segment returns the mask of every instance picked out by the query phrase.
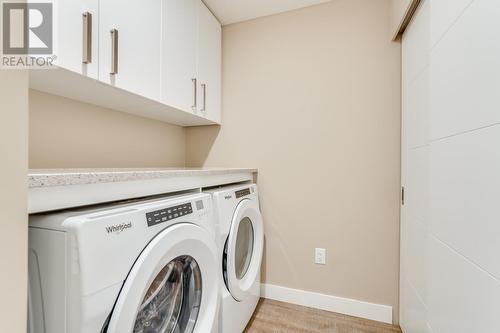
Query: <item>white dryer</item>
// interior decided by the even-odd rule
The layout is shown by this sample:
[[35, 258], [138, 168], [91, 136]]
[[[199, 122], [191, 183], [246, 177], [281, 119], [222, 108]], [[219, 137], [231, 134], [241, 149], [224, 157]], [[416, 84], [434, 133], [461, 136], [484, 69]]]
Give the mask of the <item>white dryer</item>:
[[216, 224], [219, 234], [218, 244], [219, 248], [219, 271], [221, 275], [221, 297], [220, 324], [222, 333], [238, 333], [243, 331], [250, 319], [260, 298], [260, 268], [262, 259], [264, 239], [264, 233], [262, 217], [260, 212], [257, 185], [240, 185], [205, 191], [211, 194], [213, 198]]
[[94, 208], [30, 216], [29, 242], [29, 333], [153, 333], [157, 332], [196, 333], [218, 332], [219, 275], [216, 268], [217, 258], [211, 199], [208, 194], [193, 194]]

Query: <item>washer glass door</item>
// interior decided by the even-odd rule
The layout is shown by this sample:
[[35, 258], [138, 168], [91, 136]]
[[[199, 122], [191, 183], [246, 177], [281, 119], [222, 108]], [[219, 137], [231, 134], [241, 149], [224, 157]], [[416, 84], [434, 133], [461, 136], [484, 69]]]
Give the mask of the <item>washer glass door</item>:
[[237, 301], [241, 301], [245, 299], [252, 288], [259, 274], [262, 256], [264, 235], [262, 217], [257, 205], [253, 201], [248, 199], [244, 199], [238, 205], [235, 211], [228, 238], [225, 245], [223, 263], [224, 280], [228, 289]]
[[204, 229], [191, 223], [179, 223], [165, 229], [152, 239], [136, 260], [124, 282], [112, 312], [106, 329], [106, 333], [215, 333], [218, 320], [218, 314], [219, 282], [217, 278], [216, 244], [210, 233]]
[[192, 333], [198, 314], [201, 301], [202, 292], [201, 273], [198, 265], [195, 259], [189, 256], [181, 256], [171, 261], [160, 271], [152, 282], [144, 297], [134, 324], [134, 333], [162, 333], [179, 332]]
[[236, 277], [241, 280], [247, 272], [251, 261], [254, 243], [254, 232], [252, 222], [249, 218], [245, 216], [240, 222], [238, 227], [236, 239], [235, 258], [235, 263]]

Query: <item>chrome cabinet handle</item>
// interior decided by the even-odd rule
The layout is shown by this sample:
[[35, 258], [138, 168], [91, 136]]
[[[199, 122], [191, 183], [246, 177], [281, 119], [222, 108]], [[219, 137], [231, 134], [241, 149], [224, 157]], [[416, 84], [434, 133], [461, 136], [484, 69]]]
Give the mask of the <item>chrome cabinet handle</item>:
[[83, 48], [82, 61], [84, 64], [88, 64], [92, 62], [92, 15], [90, 12], [86, 12], [82, 14], [83, 24]]
[[197, 80], [196, 78], [192, 78], [193, 88], [193, 103], [192, 108], [194, 111], [197, 107]]
[[201, 84], [201, 85], [203, 92], [202, 97], [203, 95], [203, 105], [201, 110], [199, 111], [205, 112], [206, 110], [206, 84]]
[[111, 69], [110, 74], [114, 75], [118, 74], [118, 31], [117, 29], [113, 29], [110, 31], [111, 35], [111, 41], [112, 45], [111, 50]]

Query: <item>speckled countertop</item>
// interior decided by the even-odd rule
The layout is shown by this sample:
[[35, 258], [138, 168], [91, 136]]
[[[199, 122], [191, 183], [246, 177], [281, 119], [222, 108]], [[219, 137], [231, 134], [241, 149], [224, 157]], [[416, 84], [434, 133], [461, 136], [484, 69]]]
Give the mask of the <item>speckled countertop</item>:
[[142, 180], [162, 179], [166, 178], [222, 175], [244, 173], [256, 173], [258, 169], [246, 168], [153, 168], [149, 169], [36, 169], [30, 170], [28, 176], [29, 188], [35, 188], [61, 186], [109, 183]]

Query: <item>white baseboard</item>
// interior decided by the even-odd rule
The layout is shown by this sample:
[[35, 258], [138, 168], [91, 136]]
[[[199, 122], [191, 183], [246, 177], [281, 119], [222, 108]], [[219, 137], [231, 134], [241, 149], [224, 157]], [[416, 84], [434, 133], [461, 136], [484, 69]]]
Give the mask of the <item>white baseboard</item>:
[[261, 284], [261, 296], [270, 299], [294, 304], [314, 308], [343, 314], [391, 324], [393, 319], [393, 310], [391, 306], [377, 304], [351, 299], [339, 297], [290, 288], [267, 284]]

